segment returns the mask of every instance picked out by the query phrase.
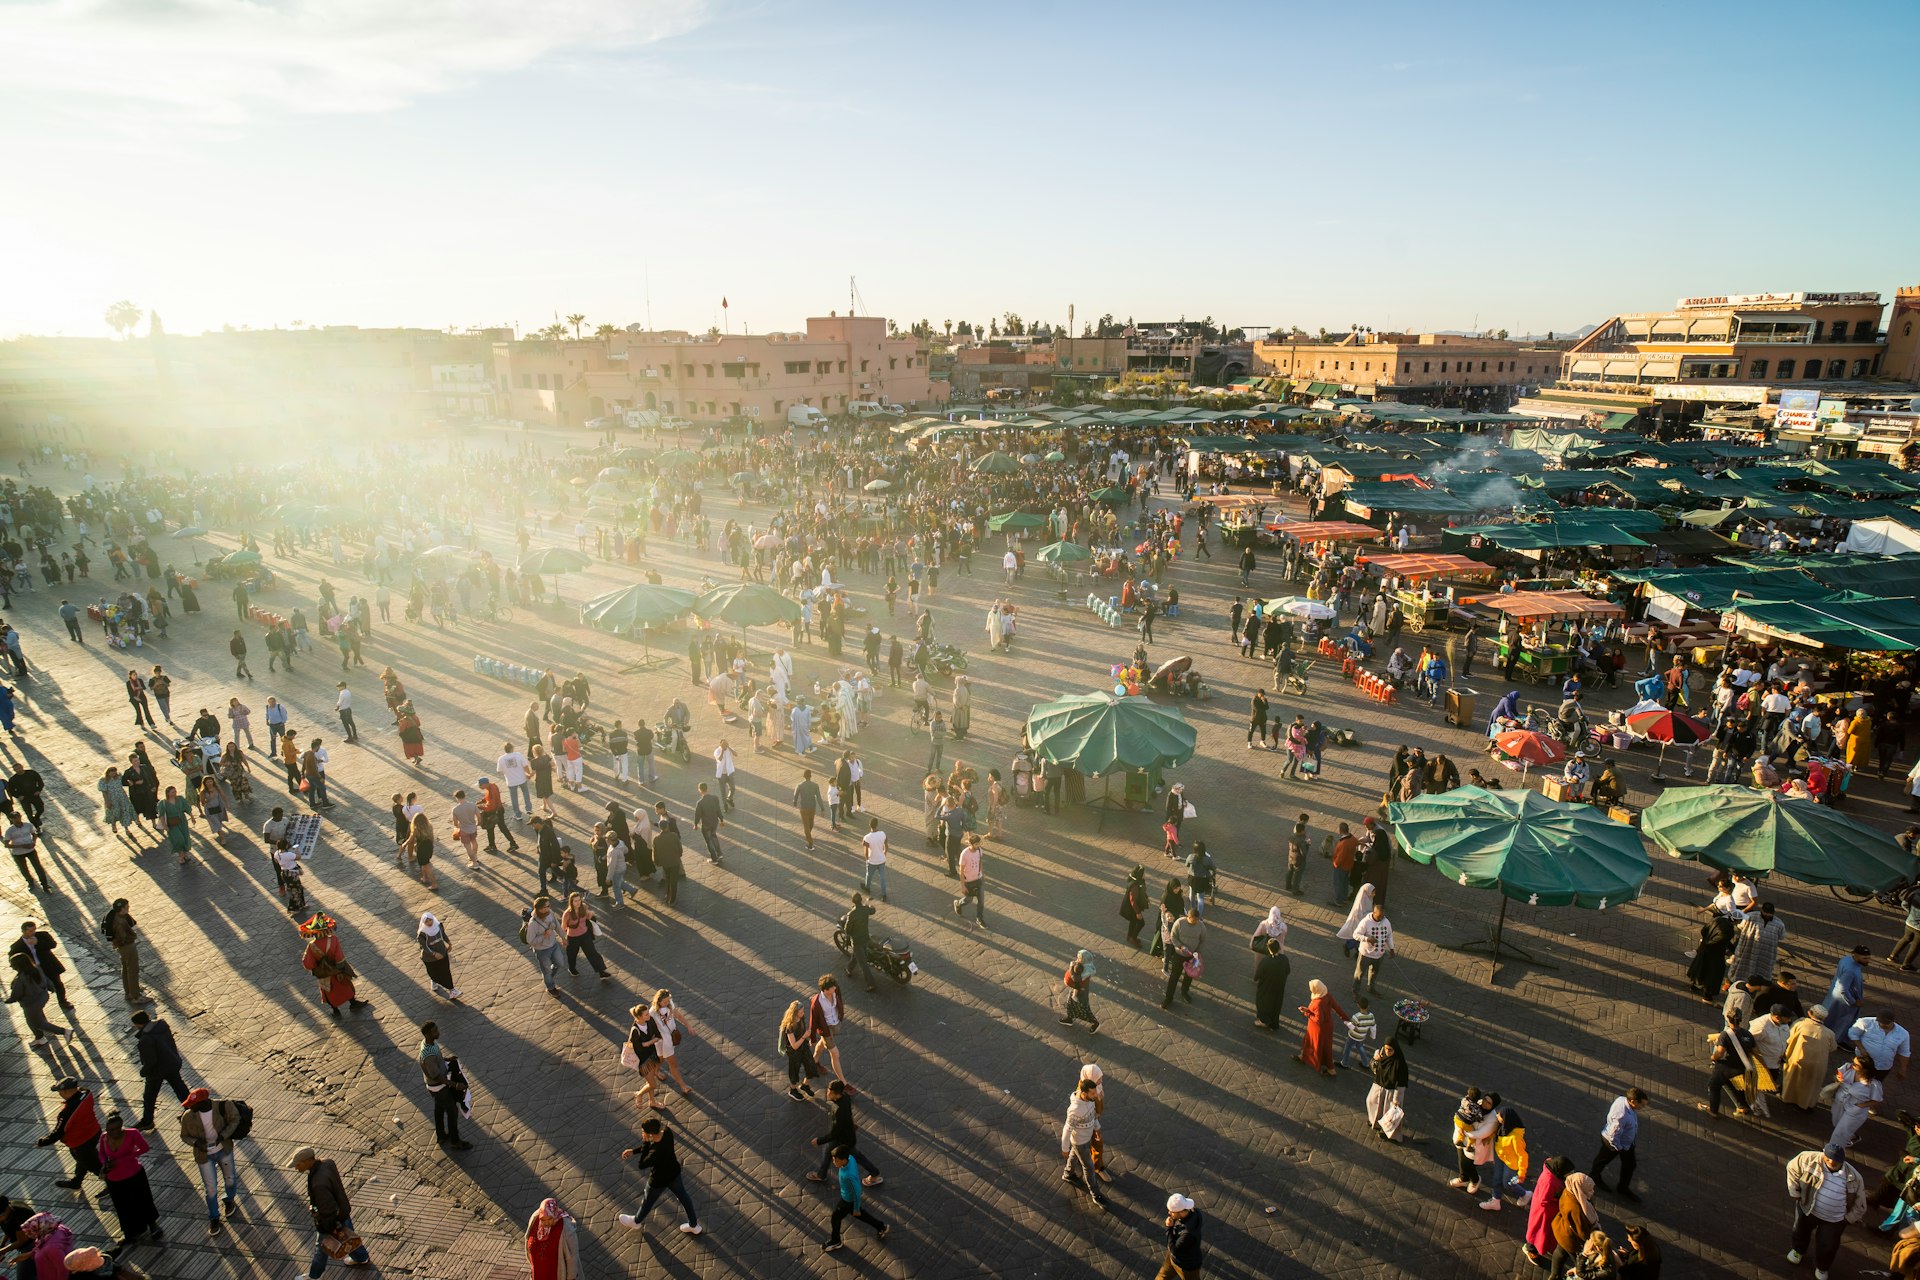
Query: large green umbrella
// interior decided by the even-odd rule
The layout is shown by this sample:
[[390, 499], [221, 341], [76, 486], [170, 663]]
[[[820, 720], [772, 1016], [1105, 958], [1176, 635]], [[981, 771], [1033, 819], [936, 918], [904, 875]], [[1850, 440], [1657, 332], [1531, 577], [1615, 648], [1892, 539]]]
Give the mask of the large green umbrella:
[[573, 549], [561, 547], [548, 547], [534, 551], [520, 559], [518, 566], [519, 572], [524, 575], [529, 573], [555, 579], [554, 589], [555, 599], [559, 600], [558, 577], [566, 573], [585, 569], [592, 563], [591, 558], [585, 554]]
[[1048, 759], [1077, 768], [1081, 773], [1102, 775], [1121, 769], [1152, 769], [1183, 763], [1193, 758], [1197, 733], [1176, 707], [1156, 703], [1145, 697], [1121, 697], [1107, 692], [1067, 697], [1032, 707], [1027, 724], [1028, 738], [1034, 749]]
[[797, 621], [801, 615], [801, 605], [796, 601], [763, 584], [747, 582], [721, 586], [699, 597], [692, 606], [693, 612], [705, 620], [729, 622], [742, 628]]
[[1015, 475], [1024, 470], [1018, 460], [1004, 452], [996, 450], [985, 455], [973, 465], [972, 470], [976, 473], [1003, 475]]
[[1126, 506], [1132, 501], [1132, 495], [1128, 490], [1122, 487], [1106, 487], [1094, 491], [1090, 496], [1094, 501], [1112, 506]]
[[1035, 554], [1035, 559], [1041, 563], [1062, 564], [1089, 560], [1093, 557], [1091, 551], [1077, 544], [1068, 542], [1055, 542], [1040, 548]]
[[582, 621], [599, 629], [624, 634], [667, 623], [692, 611], [697, 598], [693, 591], [641, 582], [588, 600], [581, 608]]
[[988, 524], [990, 531], [1001, 532], [1011, 529], [1033, 529], [1045, 527], [1049, 524], [1049, 517], [1043, 515], [1024, 511], [1012, 511], [990, 517]]
[[1888, 833], [1865, 825], [1831, 807], [1809, 799], [1788, 799], [1773, 792], [1729, 784], [1669, 788], [1642, 813], [1642, 832], [1673, 857], [1697, 859], [1714, 867], [1760, 875], [1781, 874], [1809, 884], [1849, 886], [1875, 891], [1891, 888], [1909, 879], [1913, 861]]
[[1470, 786], [1389, 805], [1388, 817], [1401, 848], [1414, 861], [1432, 865], [1462, 886], [1497, 889], [1501, 895], [1500, 919], [1487, 941], [1468, 944], [1465, 950], [1489, 946], [1495, 970], [1504, 951], [1531, 961], [1525, 950], [1501, 944], [1508, 899], [1531, 905], [1571, 905], [1599, 910], [1637, 897], [1650, 874], [1650, 860], [1637, 832], [1594, 806], [1549, 800], [1538, 792], [1523, 789], [1492, 791]]
[[1066, 461], [1066, 455], [1062, 452], [1058, 450], [1051, 450], [1044, 457], [1044, 461], [1051, 463], [1060, 463]]
[[227, 565], [254, 566], [262, 563], [262, 558], [259, 552], [253, 550], [241, 549], [227, 554], [220, 558], [220, 563]]
[[672, 449], [659, 454], [655, 460], [658, 467], [662, 469], [669, 469], [696, 464], [700, 459], [700, 455], [694, 451], [683, 449]]

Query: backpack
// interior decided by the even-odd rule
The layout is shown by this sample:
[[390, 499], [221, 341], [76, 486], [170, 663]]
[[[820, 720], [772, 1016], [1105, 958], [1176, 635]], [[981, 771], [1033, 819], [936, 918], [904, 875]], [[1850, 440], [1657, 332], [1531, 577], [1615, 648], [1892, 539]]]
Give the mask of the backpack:
[[228, 1099], [236, 1112], [237, 1122], [228, 1140], [235, 1141], [247, 1138], [250, 1134], [254, 1123], [254, 1111], [246, 1101], [237, 1099]]
[[518, 930], [518, 939], [522, 945], [528, 945], [528, 928], [532, 913], [531, 908], [523, 909], [521, 916], [521, 923]]

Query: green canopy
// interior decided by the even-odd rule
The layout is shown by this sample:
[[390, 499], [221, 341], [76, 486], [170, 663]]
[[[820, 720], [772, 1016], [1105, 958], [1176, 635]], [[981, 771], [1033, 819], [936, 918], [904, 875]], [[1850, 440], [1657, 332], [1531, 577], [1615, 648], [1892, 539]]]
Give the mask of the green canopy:
[[656, 465], [662, 469], [668, 469], [696, 464], [700, 459], [700, 455], [694, 451], [683, 449], [672, 449], [659, 454], [655, 458]]
[[1114, 486], [1102, 488], [1094, 491], [1091, 495], [1093, 501], [1113, 506], [1126, 506], [1132, 501], [1132, 495], [1126, 488]]
[[1490, 791], [1471, 786], [1389, 805], [1389, 821], [1404, 852], [1415, 861], [1432, 865], [1464, 886], [1498, 889], [1505, 897], [1532, 905], [1571, 905], [1598, 910], [1637, 897], [1650, 874], [1650, 861], [1637, 832], [1594, 806], [1553, 801], [1532, 790]]
[[996, 450], [987, 454], [973, 464], [972, 470], [976, 473], [999, 475], [1015, 475], [1021, 473], [1023, 469], [1019, 461], [1005, 452]]
[[218, 563], [231, 566], [248, 566], [259, 565], [262, 561], [261, 553], [251, 550], [243, 549], [226, 554], [218, 559]]
[[1033, 749], [1049, 760], [1073, 766], [1084, 774], [1101, 775], [1120, 769], [1148, 769], [1183, 763], [1193, 758], [1197, 733], [1176, 707], [1154, 703], [1146, 697], [1121, 697], [1106, 692], [1061, 698], [1032, 708], [1026, 726]]
[[747, 582], [721, 586], [699, 597], [692, 605], [693, 612], [704, 619], [728, 622], [742, 627], [770, 625], [798, 621], [802, 611], [798, 602], [763, 584]]
[[640, 583], [592, 599], [581, 607], [581, 621], [597, 628], [621, 634], [669, 622], [691, 611], [697, 596], [691, 591], [646, 583]]
[[1755, 631], [1801, 645], [1867, 652], [1908, 652], [1920, 650], [1920, 602], [1905, 598], [1858, 599], [1841, 605], [1799, 602], [1740, 604], [1733, 611], [1741, 631]]
[[592, 562], [590, 557], [574, 549], [561, 547], [549, 547], [533, 551], [519, 560], [518, 567], [520, 572], [544, 575], [553, 575], [574, 572], [587, 568]]
[[1062, 452], [1058, 450], [1051, 450], [1044, 457], [1045, 461], [1051, 463], [1058, 463], [1066, 461], [1066, 455]]
[[1831, 807], [1806, 799], [1787, 799], [1771, 791], [1731, 785], [1672, 787], [1642, 813], [1642, 831], [1658, 846], [1677, 858], [1696, 859], [1714, 867], [1765, 875], [1775, 872], [1809, 884], [1851, 886], [1876, 891], [1891, 888], [1909, 879], [1913, 861], [1887, 832], [1865, 825]]
[[1023, 511], [1014, 511], [992, 516], [988, 522], [988, 529], [993, 532], [1003, 532], [1009, 529], [1034, 529], [1046, 527], [1049, 521], [1047, 516]]
[[1035, 558], [1039, 563], [1062, 564], [1092, 559], [1091, 551], [1077, 544], [1063, 541], [1049, 544], [1039, 549], [1035, 554]]

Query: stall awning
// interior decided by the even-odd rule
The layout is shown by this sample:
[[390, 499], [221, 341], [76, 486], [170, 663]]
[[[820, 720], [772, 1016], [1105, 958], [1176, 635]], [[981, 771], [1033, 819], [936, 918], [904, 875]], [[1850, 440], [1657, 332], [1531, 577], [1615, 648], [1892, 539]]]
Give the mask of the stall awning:
[[1920, 650], [1920, 603], [1910, 599], [1872, 599], [1829, 606], [1800, 603], [1784, 603], [1737, 607], [1733, 612], [1742, 628], [1813, 647], [1823, 647], [1862, 652], [1908, 652]]
[[1439, 577], [1490, 580], [1496, 572], [1493, 566], [1463, 555], [1441, 553], [1372, 555], [1361, 558], [1368, 569], [1385, 577], [1392, 576], [1418, 581]]
[[1594, 598], [1578, 592], [1559, 591], [1555, 592], [1519, 592], [1476, 597], [1465, 602], [1471, 605], [1491, 610], [1525, 622], [1577, 617], [1624, 617], [1624, 608], [1609, 601]]
[[1368, 525], [1335, 521], [1318, 521], [1281, 524], [1269, 527], [1282, 536], [1304, 542], [1337, 541], [1363, 541], [1384, 537], [1383, 531]]
[[1616, 412], [1609, 415], [1600, 425], [1600, 429], [1604, 431], [1618, 430], [1629, 426], [1637, 420], [1637, 414], [1622, 412]]
[[1726, 539], [1704, 528], [1682, 527], [1682, 528], [1647, 531], [1639, 535], [1644, 542], [1660, 548], [1675, 556], [1712, 555], [1732, 549], [1733, 544]]

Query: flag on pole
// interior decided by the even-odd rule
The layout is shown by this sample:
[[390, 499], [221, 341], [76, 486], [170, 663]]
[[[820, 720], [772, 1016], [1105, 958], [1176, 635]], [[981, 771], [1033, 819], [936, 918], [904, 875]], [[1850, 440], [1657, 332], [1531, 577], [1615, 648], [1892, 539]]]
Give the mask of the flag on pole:
[[727, 298], [723, 296], [722, 302], [722, 306], [723, 310], [728, 309], [728, 303]]

